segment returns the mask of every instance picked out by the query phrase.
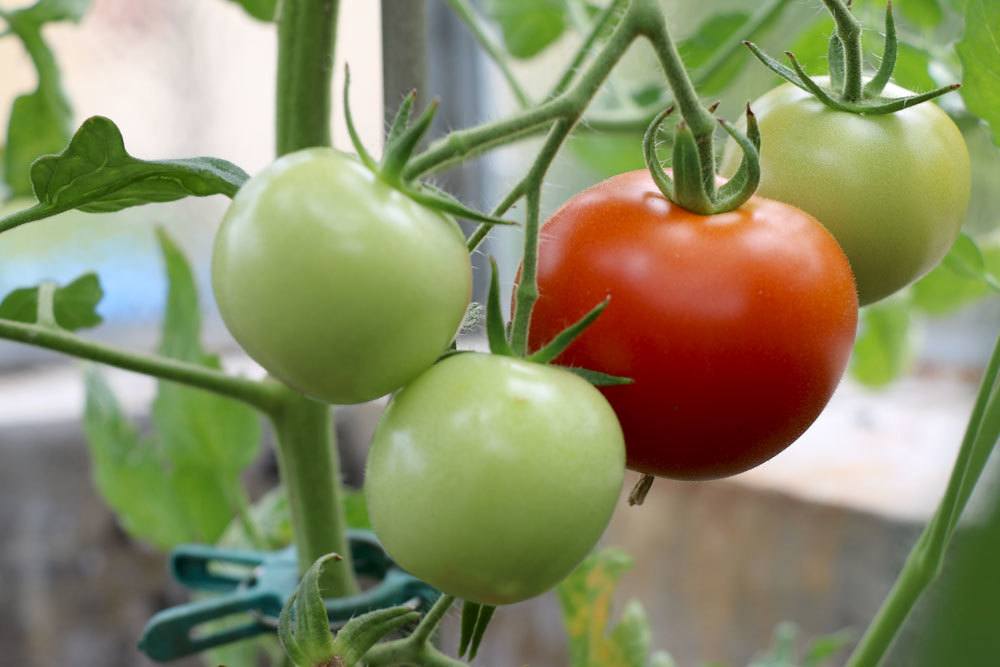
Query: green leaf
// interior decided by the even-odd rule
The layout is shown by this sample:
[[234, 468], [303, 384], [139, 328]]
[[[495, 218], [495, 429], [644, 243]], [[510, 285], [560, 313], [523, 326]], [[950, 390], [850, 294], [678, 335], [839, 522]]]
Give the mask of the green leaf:
[[943, 10], [938, 0], [895, 0], [894, 6], [908, 22], [922, 28], [931, 29], [940, 24], [943, 19]]
[[818, 637], [811, 641], [806, 650], [801, 667], [824, 667], [856, 639], [855, 634], [847, 629]]
[[968, 0], [966, 7], [964, 35], [956, 46], [963, 68], [963, 85], [961, 93], [968, 110], [982, 118], [991, 126], [995, 143], [1000, 145], [1000, 69], [997, 65], [1000, 61], [1000, 4], [994, 0]]
[[112, 120], [95, 115], [83, 123], [63, 152], [38, 159], [31, 167], [31, 181], [39, 203], [30, 209], [12, 215], [0, 221], [0, 231], [75, 208], [87, 212], [108, 212], [149, 203], [173, 201], [188, 196], [234, 195], [249, 176], [238, 167], [221, 159], [205, 157], [175, 160], [145, 161], [131, 157], [126, 151], [121, 133]]
[[489, 0], [485, 7], [486, 12], [500, 27], [505, 47], [514, 58], [527, 59], [536, 55], [556, 41], [565, 32], [567, 20], [565, 0]]
[[871, 387], [884, 386], [898, 377], [904, 370], [909, 360], [910, 348], [909, 336], [911, 307], [908, 298], [896, 298], [887, 300], [866, 308], [862, 311], [861, 330], [855, 345], [850, 367], [851, 375], [860, 382]]
[[611, 612], [614, 591], [621, 576], [632, 567], [633, 561], [628, 555], [618, 549], [606, 549], [590, 556], [558, 586], [557, 590], [569, 641], [570, 667], [642, 667], [671, 664], [669, 657], [662, 654], [654, 655], [655, 663], [649, 656], [650, 632], [648, 618], [638, 601], [627, 602], [619, 624], [609, 629], [607, 625]]
[[92, 0], [40, 0], [34, 5], [16, 12], [21, 19], [28, 19], [38, 24], [61, 21], [79, 22], [90, 7]]
[[[255, 456], [261, 439], [258, 415], [246, 405], [211, 393], [168, 382], [160, 382], [152, 410], [151, 434], [141, 439], [121, 413], [113, 396], [94, 371], [88, 375], [85, 421], [98, 487], [130, 535], [165, 549], [184, 541], [215, 542], [244, 501], [239, 475]], [[219, 359], [204, 352], [199, 343], [200, 319], [194, 281], [188, 264], [176, 246], [161, 231], [159, 239], [167, 270], [169, 287], [160, 352], [165, 355], [218, 369]]]
[[30, 196], [33, 191], [29, 175], [32, 162], [41, 155], [54, 152], [63, 148], [69, 139], [72, 114], [67, 101], [61, 95], [55, 95], [39, 90], [33, 93], [22, 95], [15, 99], [8, 122], [7, 133], [8, 143], [4, 155], [4, 171], [9, 189], [14, 196]]
[[[56, 289], [53, 296], [53, 307], [57, 325], [69, 331], [76, 331], [97, 326], [103, 321], [96, 308], [104, 295], [98, 276], [92, 272], [81, 276], [65, 286]], [[39, 287], [14, 289], [0, 303], [0, 318], [29, 323], [37, 322]]]
[[931, 315], [939, 316], [948, 314], [963, 306], [982, 298], [999, 289], [1000, 285], [995, 276], [1000, 275], [1000, 246], [991, 246], [982, 251], [968, 235], [962, 234], [943, 261], [932, 271], [914, 285], [912, 290], [914, 306]]
[[248, 14], [257, 19], [263, 21], [273, 21], [275, 17], [277, 6], [277, 0], [230, 0], [237, 4], [241, 5]]

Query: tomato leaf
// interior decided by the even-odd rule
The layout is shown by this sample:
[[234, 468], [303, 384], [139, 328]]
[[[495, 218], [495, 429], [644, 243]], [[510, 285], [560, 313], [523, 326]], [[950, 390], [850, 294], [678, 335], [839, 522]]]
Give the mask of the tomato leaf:
[[37, 85], [35, 91], [18, 96], [13, 103], [7, 125], [7, 144], [3, 156], [3, 171], [10, 193], [15, 196], [31, 195], [32, 190], [29, 175], [30, 165], [38, 156], [57, 151], [66, 145], [71, 133], [72, 113], [71, 107], [62, 87], [60, 72], [54, 55], [42, 36], [43, 25], [59, 21], [79, 21], [89, 6], [91, 0], [41, 0], [35, 4], [15, 11], [0, 11], [11, 32], [19, 38], [31, 58], [37, 73]]
[[968, 110], [984, 119], [991, 127], [995, 143], [1000, 146], [1000, 68], [996, 67], [1000, 59], [1000, 4], [994, 0], [967, 0], [965, 15], [965, 31], [956, 48], [963, 67], [963, 85], [961, 93]]
[[[103, 291], [98, 276], [92, 272], [81, 276], [65, 286], [56, 288], [53, 295], [53, 312], [57, 326], [70, 331], [76, 331], [97, 326], [103, 321], [96, 308], [103, 297]], [[0, 318], [34, 324], [38, 319], [39, 287], [13, 289], [0, 303]]]
[[[148, 436], [141, 437], [122, 412], [113, 394], [95, 370], [87, 374], [87, 398], [84, 421], [98, 488], [127, 531], [136, 538], [165, 549], [186, 541], [213, 542], [218, 539], [244, 499], [239, 475], [257, 454], [260, 438], [259, 417], [251, 408], [231, 399], [168, 382], [160, 382], [152, 410], [152, 425]], [[200, 317], [193, 275], [180, 250], [161, 232], [159, 239], [167, 271], [169, 285], [160, 352], [164, 355], [213, 368], [220, 367], [218, 358], [202, 351], [200, 344]]]
[[277, 0], [231, 0], [242, 7], [250, 16], [262, 21], [273, 21], [275, 17], [277, 6]]
[[[1000, 289], [1000, 283], [995, 276], [1000, 276], [1000, 246], [994, 245], [984, 249], [976, 248], [974, 242], [963, 234], [944, 260], [932, 271], [914, 285], [912, 291], [914, 305], [925, 313], [935, 316], [945, 315]], [[973, 244], [971, 249], [966, 243]]]
[[149, 203], [172, 201], [189, 196], [207, 196], [221, 194], [232, 197], [249, 176], [238, 167], [221, 159], [205, 157], [175, 160], [145, 161], [134, 158], [126, 152], [121, 132], [112, 121], [104, 117], [94, 116], [84, 122], [62, 154], [45, 156], [35, 161], [31, 168], [31, 182], [39, 204], [0, 220], [0, 232], [25, 223], [41, 219], [72, 209], [88, 212], [108, 212]]
[[647, 664], [660, 666], [673, 664], [668, 655], [661, 653], [649, 656], [651, 637], [648, 619], [642, 605], [634, 599], [626, 604], [620, 620], [610, 631], [606, 624], [611, 615], [613, 593], [621, 576], [632, 567], [633, 561], [628, 555], [618, 549], [606, 549], [590, 556], [558, 586], [557, 591], [569, 640], [570, 667], [647, 667]]
[[856, 342], [849, 369], [853, 378], [866, 385], [874, 387], [884, 386], [898, 377], [903, 371], [909, 361], [910, 353], [910, 330], [911, 308], [909, 300], [902, 297], [883, 301], [863, 309], [861, 319], [861, 331]]
[[538, 54], [557, 40], [565, 32], [567, 20], [565, 0], [489, 0], [485, 7], [486, 12], [500, 27], [505, 47], [512, 56], [522, 59], [528, 59]]

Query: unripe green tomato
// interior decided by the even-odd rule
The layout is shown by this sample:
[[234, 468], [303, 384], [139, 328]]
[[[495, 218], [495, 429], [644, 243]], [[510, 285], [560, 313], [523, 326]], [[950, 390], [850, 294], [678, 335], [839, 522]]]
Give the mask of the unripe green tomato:
[[[870, 304], [896, 292], [928, 272], [945, 256], [961, 229], [970, 195], [970, 160], [964, 140], [955, 123], [934, 103], [927, 102], [887, 115], [860, 115], [832, 110], [810, 94], [787, 83], [768, 92], [751, 105], [761, 130], [761, 196], [789, 203], [813, 215], [835, 236], [849, 258], [855, 276], [861, 305]], [[722, 173], [734, 173], [742, 154], [732, 141], [726, 148]], [[912, 93], [890, 83], [885, 92], [886, 97], [901, 97]]]
[[387, 551], [400, 566], [444, 592], [467, 600], [494, 605], [518, 602], [549, 590], [573, 570], [595, 545], [609, 522], [623, 484], [624, 448], [622, 433], [613, 411], [601, 394], [584, 380], [564, 370], [512, 358], [464, 352], [436, 364], [393, 398], [376, 430], [368, 460], [365, 486], [369, 513], [375, 532]]
[[471, 265], [461, 232], [454, 220], [419, 204], [384, 183], [351, 156], [325, 147], [300, 151], [278, 159], [242, 187], [224, 217], [215, 242], [212, 269], [214, 291], [225, 325], [250, 356], [275, 376], [308, 395], [331, 403], [346, 404], [371, 400], [399, 388], [431, 365], [451, 341], [463, 319], [471, 294]]

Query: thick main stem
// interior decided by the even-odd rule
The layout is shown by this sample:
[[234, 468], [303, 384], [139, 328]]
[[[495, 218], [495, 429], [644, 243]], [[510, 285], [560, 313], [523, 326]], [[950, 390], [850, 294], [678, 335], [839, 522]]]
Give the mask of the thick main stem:
[[281, 0], [278, 12], [278, 50], [276, 108], [276, 147], [278, 156], [301, 149], [316, 146], [329, 146], [331, 142], [331, 94], [339, 0]]
[[270, 416], [276, 432], [279, 463], [290, 509], [300, 569], [303, 574], [319, 557], [336, 552], [343, 558], [336, 566], [324, 569], [324, 593], [332, 597], [350, 596], [359, 590], [353, 573], [341, 496], [340, 466], [334, 436], [330, 406], [300, 395], [288, 388], [281, 408], [272, 412]]

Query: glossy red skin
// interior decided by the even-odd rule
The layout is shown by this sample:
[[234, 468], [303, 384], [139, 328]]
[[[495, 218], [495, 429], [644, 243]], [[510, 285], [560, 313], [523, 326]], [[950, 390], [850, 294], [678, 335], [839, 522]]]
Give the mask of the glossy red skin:
[[768, 460], [797, 439], [822, 411], [843, 374], [855, 338], [858, 304], [854, 281], [847, 258], [833, 237], [811, 216], [787, 204], [755, 197], [734, 212], [707, 217], [688, 212], [665, 199], [644, 169], [615, 176], [573, 197], [542, 226], [539, 252], [539, 296], [532, 318], [530, 346], [539, 347], [610, 294], [611, 303], [597, 320], [557, 361], [634, 379], [634, 384], [601, 388], [624, 428], [628, 467], [641, 472], [679, 479], [709, 479], [737, 474]]

